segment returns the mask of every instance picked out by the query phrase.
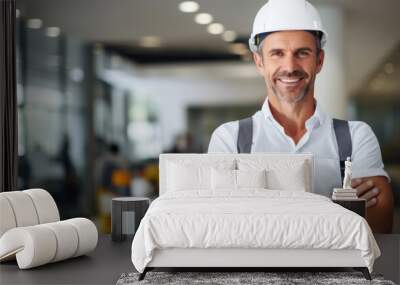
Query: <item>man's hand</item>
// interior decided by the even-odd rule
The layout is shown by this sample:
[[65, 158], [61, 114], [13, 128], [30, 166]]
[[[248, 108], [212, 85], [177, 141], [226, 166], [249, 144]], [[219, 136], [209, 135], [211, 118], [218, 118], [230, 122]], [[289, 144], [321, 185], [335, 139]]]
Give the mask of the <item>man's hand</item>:
[[357, 194], [358, 198], [361, 198], [366, 200], [366, 206], [367, 208], [375, 206], [377, 203], [377, 196], [379, 195], [380, 191], [378, 187], [376, 187], [374, 182], [375, 181], [366, 179], [356, 178], [357, 179], [352, 179], [351, 184], [352, 188], [358, 189], [357, 190]]
[[393, 194], [389, 183], [386, 177], [382, 176], [375, 176], [373, 177], [366, 177], [352, 180], [352, 187], [357, 189], [357, 197], [364, 198], [367, 200], [366, 205], [366, 219], [371, 228], [374, 233], [392, 233], [393, 214], [394, 204]]

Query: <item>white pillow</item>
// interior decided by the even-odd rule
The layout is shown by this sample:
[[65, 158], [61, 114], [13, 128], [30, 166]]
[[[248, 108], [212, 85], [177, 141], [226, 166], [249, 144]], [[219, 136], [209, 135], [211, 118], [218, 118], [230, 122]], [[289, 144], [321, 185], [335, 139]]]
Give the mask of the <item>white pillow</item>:
[[268, 184], [269, 188], [277, 190], [304, 191], [304, 192], [308, 189], [305, 171], [305, 166], [304, 162], [300, 163], [295, 163], [289, 168], [285, 170], [279, 169], [273, 169], [268, 172]]
[[264, 168], [263, 170], [236, 170], [237, 184], [237, 188], [267, 188], [267, 172]]
[[212, 159], [204, 157], [205, 158], [183, 158], [171, 159], [166, 162], [166, 185], [167, 191], [179, 191], [192, 190], [211, 191], [211, 168], [222, 169], [234, 169], [236, 164], [235, 159]]
[[168, 168], [168, 174], [167, 187], [169, 191], [182, 191], [189, 190], [210, 189], [210, 167], [192, 166], [189, 167], [181, 164], [169, 163]]
[[253, 159], [241, 158], [237, 160], [239, 170], [258, 170], [267, 169], [267, 188], [273, 190], [307, 191], [310, 188], [307, 174], [309, 170], [304, 160], [288, 159]]
[[212, 190], [230, 190], [228, 191], [237, 190], [243, 188], [267, 188], [267, 183], [266, 170], [229, 170], [211, 168], [211, 186]]
[[214, 190], [227, 190], [231, 191], [236, 189], [236, 170], [226, 169], [221, 169], [211, 168], [211, 189]]

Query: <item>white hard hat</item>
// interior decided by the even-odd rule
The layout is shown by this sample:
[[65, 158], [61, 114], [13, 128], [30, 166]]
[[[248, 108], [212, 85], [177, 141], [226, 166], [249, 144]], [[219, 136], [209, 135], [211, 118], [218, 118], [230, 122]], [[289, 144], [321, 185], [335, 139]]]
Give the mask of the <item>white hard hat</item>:
[[323, 27], [319, 13], [310, 3], [304, 0], [269, 0], [258, 12], [254, 20], [253, 29], [249, 42], [249, 47], [253, 52], [257, 52], [257, 45], [256, 36], [264, 33], [288, 30], [299, 30], [318, 31], [322, 33], [321, 42], [321, 47], [325, 46], [327, 34]]

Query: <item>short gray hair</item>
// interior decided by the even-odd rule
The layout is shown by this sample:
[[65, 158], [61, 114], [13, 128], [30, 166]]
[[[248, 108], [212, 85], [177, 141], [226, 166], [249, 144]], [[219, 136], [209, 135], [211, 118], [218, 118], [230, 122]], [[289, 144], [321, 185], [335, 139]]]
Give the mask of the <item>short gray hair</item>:
[[[316, 41], [316, 53], [318, 56], [321, 50], [322, 50], [321, 43], [321, 39], [322, 35], [320, 33], [322, 32], [316, 31], [307, 31], [309, 32], [315, 37]], [[256, 53], [262, 57], [263, 57], [263, 55], [262, 50], [264, 41], [266, 37], [265, 35], [264, 37], [260, 39], [258, 46], [257, 44], [257, 49]]]
[[256, 51], [258, 55], [261, 55], [259, 56], [263, 57], [262, 49], [263, 49], [264, 40], [265, 38], [257, 45], [257, 51]]

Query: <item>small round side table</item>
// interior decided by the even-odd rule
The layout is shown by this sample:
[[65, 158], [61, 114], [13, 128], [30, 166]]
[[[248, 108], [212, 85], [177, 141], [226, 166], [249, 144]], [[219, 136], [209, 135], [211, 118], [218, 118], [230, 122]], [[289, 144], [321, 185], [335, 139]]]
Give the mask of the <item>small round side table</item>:
[[136, 231], [139, 226], [141, 220], [144, 216], [150, 204], [150, 199], [142, 197], [120, 197], [112, 199], [111, 228], [111, 233], [112, 241], [117, 241], [115, 242], [123, 241], [129, 236], [133, 237]]

